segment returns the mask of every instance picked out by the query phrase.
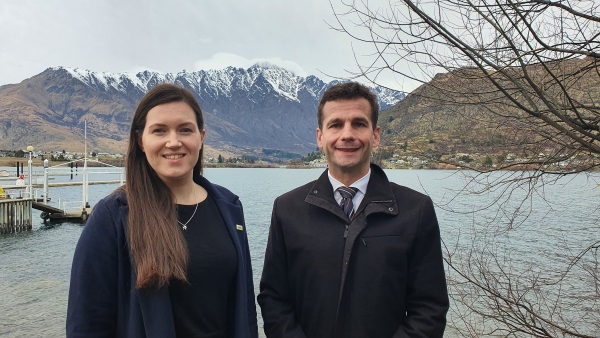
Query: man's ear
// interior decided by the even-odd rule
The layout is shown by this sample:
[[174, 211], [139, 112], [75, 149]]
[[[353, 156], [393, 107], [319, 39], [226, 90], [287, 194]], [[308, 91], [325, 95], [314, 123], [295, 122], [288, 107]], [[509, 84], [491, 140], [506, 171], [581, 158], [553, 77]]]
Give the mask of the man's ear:
[[316, 130], [316, 134], [317, 142], [319, 149], [321, 149], [323, 148], [322, 143], [322, 132], [320, 128], [317, 128]]
[[381, 131], [380, 126], [377, 126], [374, 131], [373, 138], [373, 149], [377, 149], [379, 145], [380, 141], [380, 135]]

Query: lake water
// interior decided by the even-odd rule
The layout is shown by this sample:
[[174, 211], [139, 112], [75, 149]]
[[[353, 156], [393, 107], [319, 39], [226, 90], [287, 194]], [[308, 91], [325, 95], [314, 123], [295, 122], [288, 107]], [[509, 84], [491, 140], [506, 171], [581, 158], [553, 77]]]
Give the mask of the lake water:
[[[479, 210], [498, 196], [498, 191], [486, 191], [478, 195], [466, 195], [455, 198], [459, 189], [469, 181], [464, 172], [401, 170], [386, 170], [390, 180], [430, 195], [435, 202], [444, 242], [455, 255], [452, 259], [464, 259], [468, 250], [483, 251], [493, 249], [520, 271], [547, 276], [568, 266], [568, 250], [576, 252], [599, 240], [600, 190], [595, 185], [600, 182], [600, 174], [579, 175], [574, 178], [564, 178], [534, 190], [533, 196], [526, 198], [528, 189], [514, 187], [510, 189], [511, 196], [500, 206]], [[64, 337], [64, 325], [72, 255], [83, 225], [71, 223], [44, 225], [38, 211], [34, 210], [33, 231], [0, 236], [0, 337]], [[257, 291], [267, 238], [272, 203], [278, 195], [318, 177], [324, 169], [234, 169], [205, 169], [205, 176], [213, 182], [227, 187], [240, 196], [244, 207], [254, 271], [254, 280]], [[595, 289], [591, 281], [598, 276], [598, 265], [595, 270], [584, 270], [569, 283], [570, 287], [563, 289], [564, 294], [585, 294]], [[53, 202], [80, 199], [82, 187], [78, 186], [50, 188], [49, 194]], [[117, 184], [90, 186], [90, 201], [92, 205], [116, 188]], [[596, 330], [596, 323], [588, 322], [598, 318], [589, 316], [578, 320], [575, 325]], [[118, 175], [110, 174], [90, 175], [90, 180], [118, 180]], [[451, 326], [461, 326], [457, 319], [460, 311], [454, 309], [448, 314]], [[69, 175], [54, 177], [55, 182], [72, 180]], [[459, 336], [455, 329], [449, 327], [447, 337]], [[599, 309], [597, 294], [596, 301], [584, 306]], [[516, 206], [522, 214], [512, 217]], [[600, 335], [600, 331], [587, 331], [592, 336]], [[507, 227], [514, 227], [512, 231], [503, 231]], [[81, 174], [72, 179], [81, 181]], [[573, 317], [578, 311], [568, 311]]]

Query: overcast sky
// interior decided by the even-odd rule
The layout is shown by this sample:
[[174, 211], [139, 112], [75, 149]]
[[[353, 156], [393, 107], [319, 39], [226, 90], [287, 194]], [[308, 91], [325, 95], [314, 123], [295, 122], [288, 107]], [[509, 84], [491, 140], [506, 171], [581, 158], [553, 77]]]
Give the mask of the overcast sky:
[[[52, 66], [76, 67], [98, 72], [137, 72], [145, 69], [166, 73], [224, 68], [230, 66], [246, 68], [260, 61], [267, 61], [290, 70], [300, 76], [315, 75], [327, 81], [332, 79], [324, 74], [340, 77], [348, 76], [346, 70], [357, 71], [353, 48], [364, 55], [370, 52], [342, 33], [333, 30], [327, 25], [336, 23], [328, 0], [301, 0], [295, 1], [273, 0], [168, 0], [1, 0], [0, 6], [0, 84], [17, 83]], [[402, 79], [383, 79], [384, 84], [406, 91], [414, 89]], [[371, 3], [384, 2], [388, 0], [371, 0]]]

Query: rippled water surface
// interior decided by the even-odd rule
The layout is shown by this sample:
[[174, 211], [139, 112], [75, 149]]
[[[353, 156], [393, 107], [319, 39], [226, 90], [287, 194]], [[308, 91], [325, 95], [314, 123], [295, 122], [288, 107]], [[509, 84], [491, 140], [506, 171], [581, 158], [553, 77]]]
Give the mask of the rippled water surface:
[[[72, 223], [44, 225], [39, 217], [39, 211], [34, 210], [33, 231], [17, 234], [0, 236], [0, 337], [64, 337], [64, 324], [72, 255], [83, 226]], [[547, 258], [538, 253], [555, 250], [559, 253], [568, 242], [585, 242], [598, 237], [599, 227], [598, 220], [600, 200], [600, 191], [595, 185], [600, 182], [600, 175], [580, 176], [573, 180], [564, 180], [549, 186], [529, 203], [531, 211], [525, 223], [516, 234], [506, 235], [503, 250], [516, 251], [516, 256], [539, 265], [547, 264]], [[272, 205], [276, 196], [316, 178], [322, 173], [323, 169], [206, 169], [205, 176], [213, 182], [225, 186], [241, 197], [244, 207], [253, 263], [255, 285], [257, 289], [264, 255]], [[498, 217], [496, 212], [485, 210], [472, 214], [458, 215], [445, 210], [444, 204], [452, 199], [455, 190], [461, 187], [466, 180], [463, 176], [444, 171], [434, 171], [386, 170], [390, 180], [427, 193], [439, 204], [437, 211], [443, 237], [446, 242], [452, 242], [486, 220]], [[55, 200], [59, 197], [63, 200], [81, 198], [81, 186], [50, 188], [49, 196]], [[451, 203], [451, 207], [472, 211], [491, 196], [478, 196]], [[90, 185], [90, 201], [92, 205], [119, 185]], [[57, 177], [57, 181], [69, 181], [69, 176]], [[109, 176], [89, 179], [116, 179]], [[540, 237], [540, 232], [553, 235]]]

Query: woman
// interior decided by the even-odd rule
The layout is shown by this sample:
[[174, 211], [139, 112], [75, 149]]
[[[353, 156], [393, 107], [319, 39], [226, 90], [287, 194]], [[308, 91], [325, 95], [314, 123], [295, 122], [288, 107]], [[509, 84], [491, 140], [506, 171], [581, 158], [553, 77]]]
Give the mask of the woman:
[[150, 90], [139, 103], [132, 121], [126, 163], [126, 184], [96, 204], [78, 243], [73, 260], [66, 326], [69, 337], [258, 337], [251, 266], [242, 206], [237, 196], [222, 187], [212, 184], [202, 176], [202, 152], [205, 133], [201, 109], [191, 93], [175, 84], [161, 84]]

